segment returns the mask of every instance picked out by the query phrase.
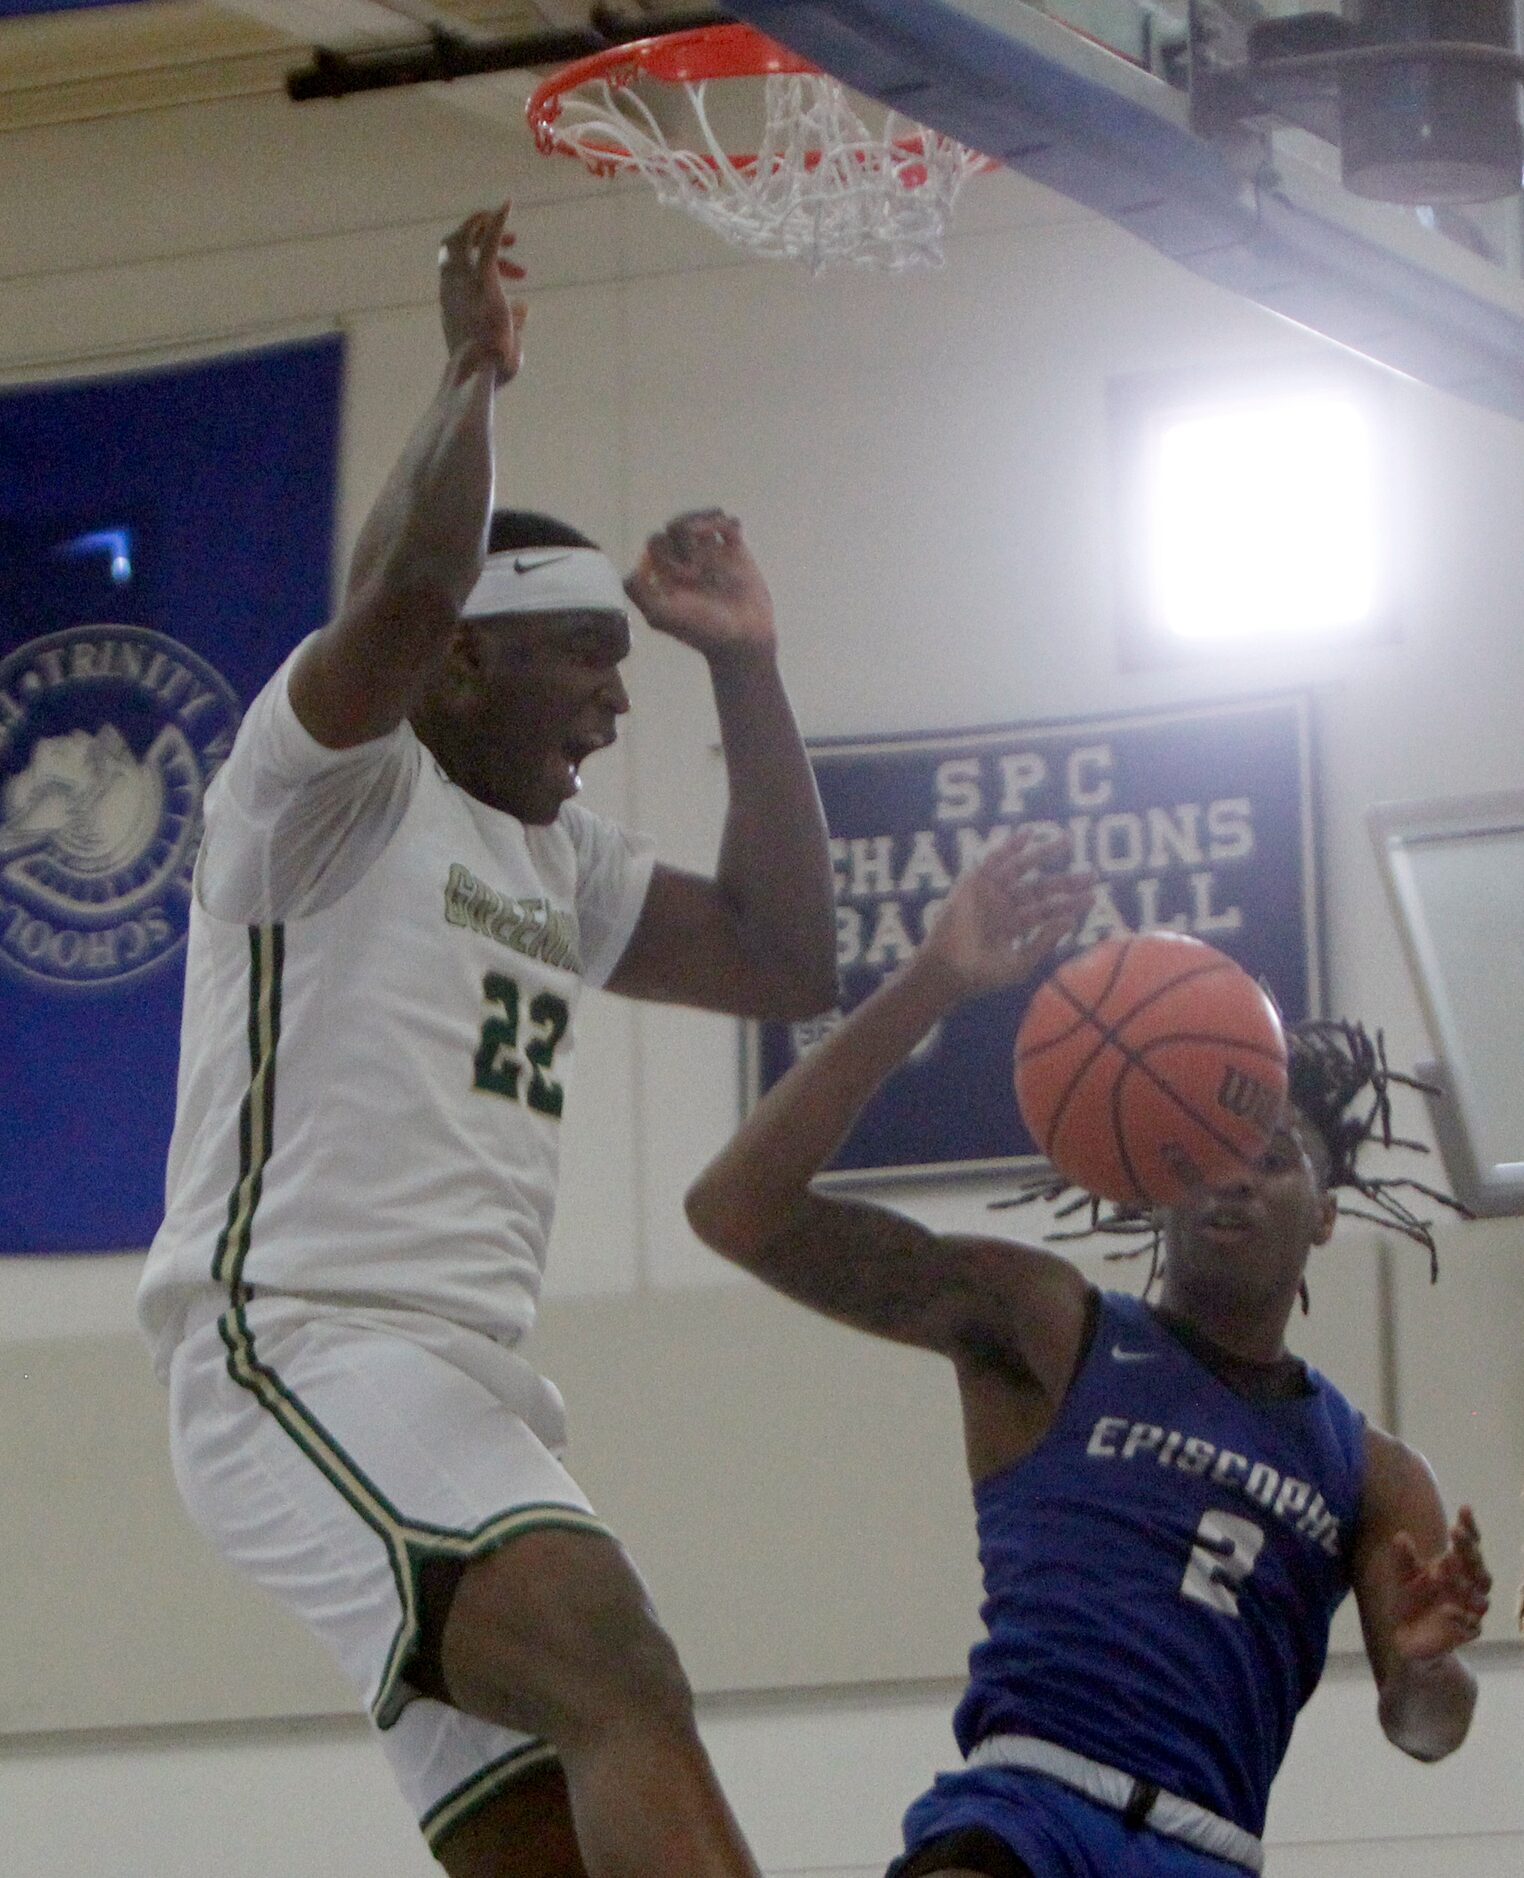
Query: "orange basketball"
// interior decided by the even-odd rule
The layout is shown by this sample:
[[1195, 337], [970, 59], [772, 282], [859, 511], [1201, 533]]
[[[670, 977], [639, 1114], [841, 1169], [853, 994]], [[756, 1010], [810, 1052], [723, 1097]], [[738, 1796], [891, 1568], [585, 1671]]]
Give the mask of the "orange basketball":
[[1201, 941], [1173, 931], [1101, 941], [1063, 964], [1036, 990], [1017, 1034], [1014, 1084], [1022, 1119], [1043, 1153], [1068, 1180], [1102, 1197], [1129, 1206], [1173, 1206], [1193, 1185], [1218, 1180], [1263, 1151], [1280, 1113], [1287, 1086], [1286, 1043], [1272, 1001], [1232, 959]]

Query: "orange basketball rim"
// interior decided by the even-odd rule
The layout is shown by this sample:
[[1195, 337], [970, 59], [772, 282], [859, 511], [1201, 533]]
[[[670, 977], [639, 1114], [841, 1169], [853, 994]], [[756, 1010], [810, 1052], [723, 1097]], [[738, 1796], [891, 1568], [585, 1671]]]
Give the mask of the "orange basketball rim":
[[[538, 85], [527, 106], [527, 120], [541, 153], [574, 157], [595, 176], [643, 175], [666, 205], [683, 208], [720, 234], [757, 254], [805, 260], [813, 269], [846, 258], [894, 268], [941, 259], [941, 238], [956, 195], [969, 175], [994, 167], [988, 159], [871, 101], [850, 99], [840, 84], [809, 61], [744, 24], [687, 29], [606, 49], [567, 66]], [[706, 87], [720, 80], [757, 80], [763, 120], [745, 150], [735, 150], [713, 124]], [[639, 94], [642, 80], [666, 86], [689, 108], [681, 131], [669, 130], [670, 111], [659, 118]]]

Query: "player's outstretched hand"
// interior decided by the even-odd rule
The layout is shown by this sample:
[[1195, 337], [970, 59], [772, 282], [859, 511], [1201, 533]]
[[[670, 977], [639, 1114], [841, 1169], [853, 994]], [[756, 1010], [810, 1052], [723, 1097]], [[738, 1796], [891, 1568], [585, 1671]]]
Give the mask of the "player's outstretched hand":
[[652, 626], [711, 658], [733, 652], [773, 652], [776, 643], [773, 610], [769, 588], [742, 538], [740, 521], [717, 508], [681, 514], [648, 539], [639, 563], [624, 584], [626, 592]]
[[439, 250], [439, 284], [441, 315], [446, 345], [452, 359], [465, 349], [475, 358], [484, 355], [493, 361], [499, 385], [515, 377], [522, 363], [522, 336], [528, 305], [509, 298], [506, 283], [523, 279], [526, 271], [505, 253], [517, 239], [507, 228], [510, 205], [505, 201], [497, 210], [475, 212], [446, 237]]
[[922, 950], [928, 965], [947, 973], [965, 998], [1021, 982], [1035, 971], [1078, 925], [1094, 896], [1094, 875], [1067, 871], [1072, 849], [1066, 836], [1054, 838], [1022, 828], [957, 884], [947, 899]]
[[1421, 1560], [1412, 1537], [1405, 1532], [1396, 1533], [1391, 1542], [1398, 1561], [1398, 1597], [1393, 1634], [1394, 1646], [1405, 1660], [1416, 1665], [1431, 1661], [1477, 1639], [1488, 1608], [1491, 1579], [1483, 1560], [1479, 1531], [1471, 1508], [1462, 1506], [1451, 1529], [1445, 1551], [1430, 1560]]

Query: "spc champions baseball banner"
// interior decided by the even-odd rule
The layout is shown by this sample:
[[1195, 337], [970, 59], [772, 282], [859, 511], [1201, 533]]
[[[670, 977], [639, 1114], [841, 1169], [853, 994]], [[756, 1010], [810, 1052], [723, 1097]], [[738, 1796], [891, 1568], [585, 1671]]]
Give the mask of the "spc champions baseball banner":
[[190, 886], [206, 786], [228, 751], [244, 705], [298, 639], [323, 622], [329, 607], [342, 371], [341, 341], [330, 339], [154, 372], [0, 394], [0, 1074], [0, 1252], [93, 1251], [144, 1247], [159, 1222], [174, 1094]]
[[[1272, 990], [1288, 1022], [1321, 1012], [1310, 712], [1306, 697], [1293, 696], [1153, 714], [968, 732], [810, 745], [832, 839], [842, 1009], [806, 1024], [754, 1026], [748, 1057], [749, 1094], [754, 1098], [912, 953], [953, 883], [1012, 831], [1026, 824], [1069, 833], [1077, 864], [1095, 871], [1101, 882], [1079, 946], [1124, 932], [1167, 927], [1191, 933], [1224, 951]], [[1035, 1148], [1017, 1116], [1012, 1089], [1012, 1045], [1031, 985], [985, 998], [940, 1024], [869, 1105], [831, 1168], [844, 1176], [1000, 1170], [1035, 1158]]]

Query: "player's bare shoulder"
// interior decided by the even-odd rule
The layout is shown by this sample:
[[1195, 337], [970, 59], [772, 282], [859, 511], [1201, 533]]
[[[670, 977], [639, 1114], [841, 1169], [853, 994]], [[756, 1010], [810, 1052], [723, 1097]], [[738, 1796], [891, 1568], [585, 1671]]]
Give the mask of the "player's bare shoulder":
[[984, 1372], [1035, 1383], [1050, 1402], [1059, 1401], [1069, 1385], [1084, 1336], [1091, 1287], [1080, 1270], [1067, 1259], [1042, 1247], [994, 1235], [953, 1235], [943, 1242], [965, 1272], [968, 1289], [976, 1302], [957, 1356], [960, 1374], [976, 1379]]

